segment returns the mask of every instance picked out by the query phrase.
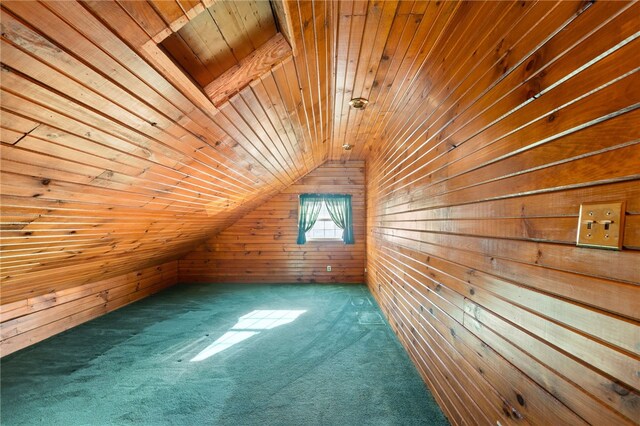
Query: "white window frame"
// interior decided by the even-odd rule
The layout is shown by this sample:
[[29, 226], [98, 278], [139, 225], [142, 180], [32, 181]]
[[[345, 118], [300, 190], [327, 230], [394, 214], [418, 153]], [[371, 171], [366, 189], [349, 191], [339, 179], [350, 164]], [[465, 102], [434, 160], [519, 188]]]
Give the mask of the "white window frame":
[[[319, 223], [324, 222], [324, 223], [329, 222], [337, 229], [341, 232], [343, 232], [343, 230], [337, 227], [333, 221], [330, 217], [326, 218], [325, 217], [321, 218], [319, 216], [313, 228], [312, 228], [305, 234], [307, 242], [343, 242], [342, 237], [314, 237], [310, 235], [314, 229]], [[328, 211], [325, 203], [323, 200], [321, 211], [326, 210]]]

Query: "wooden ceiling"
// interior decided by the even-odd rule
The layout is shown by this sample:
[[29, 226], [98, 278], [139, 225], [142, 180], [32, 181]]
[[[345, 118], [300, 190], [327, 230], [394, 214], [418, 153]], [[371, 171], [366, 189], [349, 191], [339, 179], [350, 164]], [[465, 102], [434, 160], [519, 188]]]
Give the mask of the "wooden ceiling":
[[[402, 140], [405, 127], [428, 136], [429, 130], [415, 125], [443, 93], [430, 93], [431, 80], [451, 75], [447, 90], [467, 90], [454, 84], [481, 61], [494, 63], [496, 73], [507, 67], [509, 53], [498, 48], [491, 58], [475, 58], [470, 52], [490, 34], [507, 33], [513, 23], [524, 19], [541, 26], [556, 11], [578, 10], [581, 2], [537, 2], [313, 1], [223, 1], [219, 0], [1, 2], [1, 73], [0, 92], [2, 156], [2, 302], [120, 274], [183, 256], [203, 241], [328, 160], [363, 160], [381, 138]], [[269, 41], [282, 36], [290, 42], [293, 54], [259, 54]], [[348, 103], [352, 97], [366, 97], [370, 102], [364, 111], [351, 109]], [[210, 86], [224, 78], [225, 93], [215, 101]], [[349, 152], [341, 148], [346, 142], [354, 146]]]
[[[2, 302], [123, 273], [184, 255], [206, 237], [222, 229], [326, 160], [319, 128], [308, 125], [312, 107], [303, 101], [299, 78], [319, 88], [324, 84], [311, 78], [303, 61], [284, 60], [217, 108], [205, 94], [159, 46], [161, 36], [170, 36], [217, 4], [193, 2], [176, 3], [184, 15], [164, 15], [166, 2], [6, 2], [2, 2], [2, 72], [0, 100], [2, 112]], [[247, 1], [247, 7], [263, 7]]]
[[[215, 2], [161, 42], [166, 51], [178, 62], [187, 73], [203, 87], [210, 83], [263, 45], [276, 34], [276, 24], [269, 1], [238, 1], [226, 0]], [[171, 22], [175, 15], [168, 13], [181, 11], [177, 2], [157, 1], [152, 4], [166, 21]]]

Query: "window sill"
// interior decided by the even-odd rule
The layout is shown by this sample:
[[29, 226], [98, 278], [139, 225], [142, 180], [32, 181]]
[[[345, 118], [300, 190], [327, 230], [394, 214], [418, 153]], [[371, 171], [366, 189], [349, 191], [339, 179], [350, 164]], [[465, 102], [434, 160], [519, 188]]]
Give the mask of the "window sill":
[[316, 239], [311, 238], [307, 238], [306, 242], [341, 242], [342, 244], [343, 240], [340, 238], [314, 238]]

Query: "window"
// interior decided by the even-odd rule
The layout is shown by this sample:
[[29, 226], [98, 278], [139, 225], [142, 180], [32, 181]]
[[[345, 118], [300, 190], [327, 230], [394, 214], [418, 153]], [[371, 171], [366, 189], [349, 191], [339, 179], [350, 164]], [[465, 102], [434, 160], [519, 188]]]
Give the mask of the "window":
[[351, 195], [345, 194], [301, 194], [299, 200], [298, 231], [297, 244], [305, 244], [307, 240], [314, 241], [341, 239], [346, 244], [354, 244], [352, 220], [352, 216]]
[[307, 241], [320, 240], [342, 240], [342, 236], [343, 230], [336, 225], [332, 220], [326, 205], [323, 200], [318, 217], [318, 218], [313, 226], [306, 234]]

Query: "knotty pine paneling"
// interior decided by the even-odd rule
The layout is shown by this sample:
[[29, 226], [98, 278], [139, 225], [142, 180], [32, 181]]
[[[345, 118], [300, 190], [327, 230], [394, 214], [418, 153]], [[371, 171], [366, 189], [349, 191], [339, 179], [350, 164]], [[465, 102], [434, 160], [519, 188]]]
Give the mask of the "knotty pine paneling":
[[[352, 162], [330, 162], [321, 166], [256, 209], [179, 261], [180, 282], [297, 283], [360, 283], [364, 281], [365, 244], [364, 161]], [[297, 233], [298, 199], [299, 193], [352, 193], [352, 199], [355, 245], [346, 245], [341, 242], [309, 242], [303, 245], [296, 244]], [[333, 267], [331, 272], [326, 271], [327, 264]]]
[[0, 305], [0, 356], [5, 356], [73, 327], [176, 284], [177, 280], [177, 261], [138, 270], [120, 276], [31, 297]]
[[[640, 256], [637, 237], [640, 214], [640, 92], [639, 63], [640, 7], [639, 3], [518, 3], [468, 2], [432, 12], [449, 16], [445, 25], [438, 26], [438, 20], [408, 24], [425, 26], [425, 49], [419, 53], [426, 66], [415, 74], [410, 87], [369, 110], [378, 111], [367, 160], [367, 283], [431, 390], [453, 424], [636, 424], [640, 418]], [[625, 200], [627, 221], [622, 252], [575, 247], [576, 231], [580, 203]]]
[[[0, 114], [2, 253], [0, 282], [3, 304], [127, 273], [140, 268], [178, 259], [325, 161], [328, 152], [320, 137], [313, 102], [302, 102], [301, 87], [324, 87], [329, 83], [307, 75], [329, 59], [292, 57], [267, 72], [218, 108], [156, 44], [204, 12], [213, 2], [206, 0], [181, 4], [133, 1], [43, 2], [3, 1], [0, 6], [1, 44]], [[224, 3], [213, 6], [237, 11], [239, 20], [254, 7], [264, 9], [265, 5]], [[251, 33], [252, 42], [273, 33], [273, 24], [265, 34]], [[254, 49], [251, 42], [242, 49]]]

